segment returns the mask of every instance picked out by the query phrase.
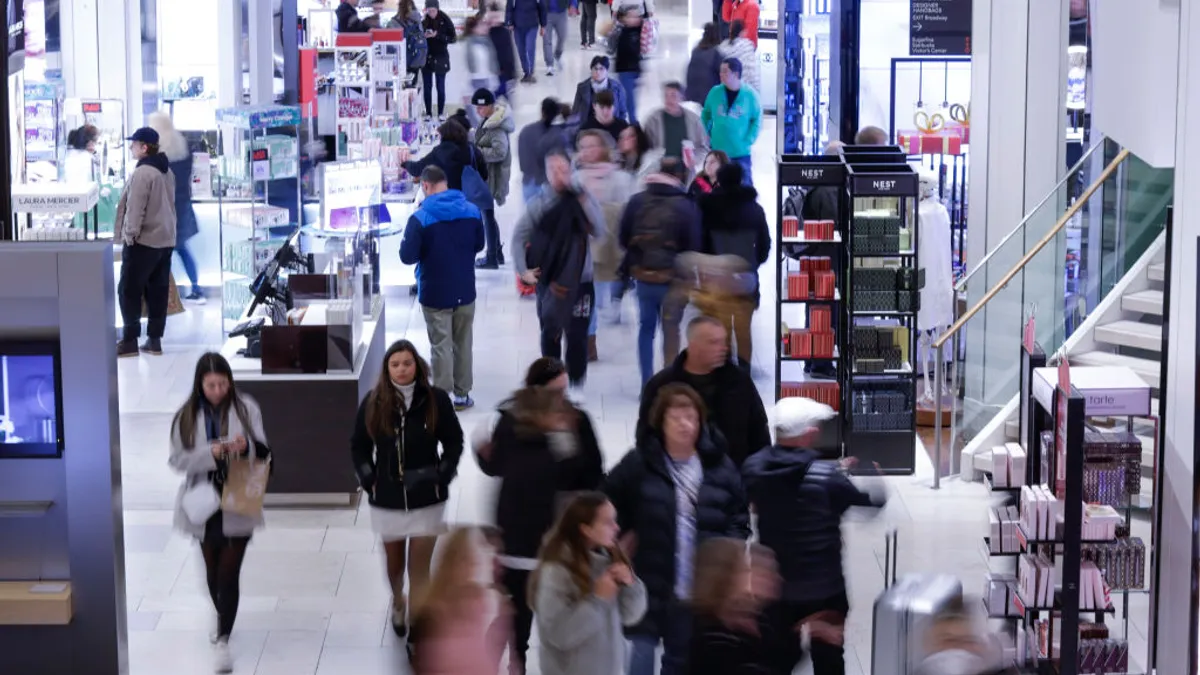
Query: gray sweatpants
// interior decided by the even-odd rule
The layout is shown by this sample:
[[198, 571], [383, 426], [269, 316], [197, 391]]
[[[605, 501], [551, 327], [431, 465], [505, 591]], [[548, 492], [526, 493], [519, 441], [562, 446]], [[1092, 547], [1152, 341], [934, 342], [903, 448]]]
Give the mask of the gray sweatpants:
[[[544, 58], [547, 68], [553, 67], [562, 57], [567, 33], [567, 12], [547, 12], [547, 22], [543, 38], [543, 44]], [[552, 35], [557, 38], [552, 51]]]
[[452, 309], [438, 309], [422, 306], [428, 337], [430, 341], [434, 386], [456, 396], [466, 397], [473, 387], [473, 324], [475, 305], [471, 303]]

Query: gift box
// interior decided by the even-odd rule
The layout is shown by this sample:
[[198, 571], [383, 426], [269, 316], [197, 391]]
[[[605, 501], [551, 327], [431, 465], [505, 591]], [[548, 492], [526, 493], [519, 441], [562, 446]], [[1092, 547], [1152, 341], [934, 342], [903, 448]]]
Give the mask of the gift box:
[[828, 332], [832, 330], [831, 320], [832, 314], [830, 306], [810, 306], [808, 314], [808, 323], [809, 329], [815, 332]]
[[791, 330], [789, 338], [790, 356], [794, 358], [811, 358], [813, 341], [809, 330]]
[[926, 133], [918, 131], [901, 132], [898, 136], [900, 145], [908, 155], [961, 155], [963, 150], [964, 138], [960, 134], [946, 130], [941, 130], [936, 132]]
[[814, 272], [830, 270], [832, 266], [830, 257], [824, 256], [815, 256], [811, 257], [804, 257], [800, 258], [800, 267], [802, 272]]
[[830, 270], [817, 271], [812, 274], [813, 280], [814, 294], [817, 299], [833, 299], [835, 295], [836, 285], [836, 277], [834, 272]]
[[784, 216], [782, 223], [782, 237], [798, 237], [800, 229], [800, 222], [798, 217], [794, 216]]
[[812, 357], [817, 358], [832, 358], [834, 354], [835, 341], [833, 332], [810, 332], [811, 348]]
[[800, 272], [789, 272], [787, 279], [787, 299], [794, 300], [801, 300], [808, 299], [810, 295], [810, 274], [804, 270]]
[[831, 220], [805, 220], [803, 224], [804, 226], [804, 238], [809, 241], [828, 241], [834, 239], [835, 222]]
[[970, 125], [954, 121], [950, 121], [946, 123], [946, 127], [943, 131], [943, 133], [950, 133], [958, 135], [962, 140], [962, 144], [969, 144], [970, 140]]

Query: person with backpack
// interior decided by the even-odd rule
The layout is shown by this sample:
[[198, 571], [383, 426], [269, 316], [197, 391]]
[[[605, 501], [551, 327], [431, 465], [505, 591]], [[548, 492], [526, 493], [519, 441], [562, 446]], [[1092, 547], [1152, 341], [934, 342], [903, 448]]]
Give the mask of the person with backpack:
[[552, 152], [545, 159], [547, 183], [538, 196], [528, 203], [525, 213], [516, 225], [511, 244], [516, 270], [527, 284], [536, 284], [537, 309], [540, 327], [542, 356], [561, 358], [563, 337], [566, 339], [566, 361], [569, 382], [577, 401], [586, 378], [588, 362], [587, 341], [589, 324], [594, 306], [593, 262], [589, 246], [591, 241], [604, 237], [604, 213], [598, 202], [584, 191], [572, 179], [570, 160], [564, 152]]
[[624, 266], [635, 281], [640, 318], [638, 341], [639, 367], [643, 384], [649, 381], [654, 372], [653, 344], [657, 326], [662, 325], [664, 365], [672, 363], [679, 352], [680, 342], [679, 330], [686, 299], [674, 289], [676, 257], [683, 252], [699, 250], [701, 245], [701, 216], [695, 204], [683, 190], [688, 171], [681, 160], [667, 158], [662, 161], [658, 172], [649, 176], [645, 190], [632, 198], [623, 214], [619, 230], [620, 244], [626, 253]]
[[714, 256], [733, 255], [747, 263], [746, 281], [736, 294], [723, 293], [710, 304], [701, 293], [693, 297], [697, 307], [703, 313], [715, 317], [725, 325], [729, 335], [736, 340], [738, 363], [749, 373], [752, 353], [751, 320], [759, 301], [758, 268], [769, 259], [771, 247], [770, 231], [763, 208], [758, 204], [756, 189], [743, 185], [743, 170], [740, 164], [728, 163], [717, 170], [717, 186], [711, 194], [703, 195], [699, 200], [702, 222], [703, 252]]
[[[503, 205], [508, 197], [512, 158], [510, 138], [515, 126], [510, 109], [506, 106], [498, 103], [492, 91], [486, 88], [480, 88], [474, 93], [471, 102], [480, 121], [475, 136], [475, 146], [487, 167], [487, 183], [496, 206]], [[485, 269], [495, 269], [504, 262], [503, 249], [494, 208], [484, 212], [487, 246], [485, 257], [476, 261], [476, 266]]]
[[402, 28], [404, 33], [406, 52], [406, 68], [414, 87], [420, 70], [426, 65], [428, 57], [428, 44], [422, 26], [422, 16], [412, 0], [401, 0], [398, 10], [387, 23], [387, 28]]
[[[419, 176], [426, 166], [432, 165], [440, 167], [447, 176], [449, 189], [462, 191], [466, 193], [471, 202], [482, 209], [487, 206], [479, 204], [478, 186], [473, 179], [487, 180], [488, 172], [486, 164], [479, 153], [475, 152], [469, 140], [469, 133], [464, 124], [454, 119], [443, 122], [438, 128], [438, 133], [441, 140], [425, 157], [403, 163], [404, 168], [411, 176]], [[471, 179], [472, 185], [464, 185], [467, 173], [475, 172]], [[486, 183], [483, 187], [486, 193]]]

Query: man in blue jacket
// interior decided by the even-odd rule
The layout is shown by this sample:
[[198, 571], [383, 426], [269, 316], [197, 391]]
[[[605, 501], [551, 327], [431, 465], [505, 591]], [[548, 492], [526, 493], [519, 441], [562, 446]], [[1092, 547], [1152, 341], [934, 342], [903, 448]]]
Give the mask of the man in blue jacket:
[[[780, 602], [767, 613], [779, 635], [788, 634], [796, 624], [809, 620], [836, 626], [843, 625], [849, 608], [843, 569], [841, 520], [850, 507], [881, 508], [886, 500], [881, 484], [872, 490], [859, 489], [846, 475], [845, 464], [812, 449], [820, 434], [820, 426], [838, 415], [830, 406], [805, 398], [784, 398], [775, 407], [773, 416], [776, 444], [748, 456], [741, 468], [749, 502], [756, 513], [760, 543], [774, 550], [783, 582]], [[814, 675], [840, 675], [845, 673], [842, 643], [827, 634], [813, 637], [811, 652]], [[788, 671], [800, 660], [799, 640], [794, 641]]]
[[536, 44], [539, 30], [544, 30], [547, 23], [547, 0], [506, 0], [506, 24], [514, 30], [518, 56], [524, 74], [521, 83], [536, 83], [534, 72], [536, 65]]
[[468, 201], [463, 191], [448, 189], [446, 175], [438, 166], [429, 165], [421, 172], [420, 181], [426, 198], [409, 219], [400, 245], [400, 259], [406, 264], [415, 264], [419, 301], [422, 307], [431, 348], [434, 386], [452, 393], [455, 409], [462, 410], [471, 407], [473, 329], [475, 290], [475, 256], [485, 248], [485, 233], [479, 209]]

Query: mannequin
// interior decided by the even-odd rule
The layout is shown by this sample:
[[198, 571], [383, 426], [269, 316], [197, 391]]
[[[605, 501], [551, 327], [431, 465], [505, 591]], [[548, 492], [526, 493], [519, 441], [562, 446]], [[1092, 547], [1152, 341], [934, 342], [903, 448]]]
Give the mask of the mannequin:
[[933, 339], [954, 322], [954, 281], [951, 257], [952, 241], [949, 213], [939, 199], [937, 175], [923, 170], [920, 175], [921, 200], [919, 204], [918, 225], [919, 263], [925, 274], [924, 284], [920, 291], [920, 302], [917, 321], [920, 336], [918, 352], [925, 386], [920, 403], [934, 404], [934, 389], [930, 374], [931, 345]]

